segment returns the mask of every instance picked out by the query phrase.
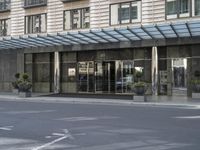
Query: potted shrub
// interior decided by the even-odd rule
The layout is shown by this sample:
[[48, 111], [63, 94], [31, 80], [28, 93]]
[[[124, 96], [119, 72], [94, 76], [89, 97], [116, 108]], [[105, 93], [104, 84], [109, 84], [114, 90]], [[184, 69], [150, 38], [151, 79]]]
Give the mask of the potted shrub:
[[192, 89], [192, 98], [200, 98], [200, 71], [196, 70], [194, 73], [194, 77], [195, 77], [192, 81], [191, 79]]
[[133, 84], [133, 89], [134, 93], [136, 93], [138, 95], [144, 95], [146, 91], [147, 87], [145, 82], [142, 82], [140, 81]]
[[32, 85], [29, 79], [29, 78], [28, 74], [24, 73], [20, 75], [22, 76], [21, 77], [18, 83], [19, 91], [19, 96], [22, 97], [31, 97], [31, 91]]
[[141, 81], [142, 75], [143, 77], [143, 72], [141, 71], [136, 71], [135, 73], [135, 77], [137, 80], [138, 81], [133, 84], [134, 99], [135, 100], [139, 100], [139, 101], [143, 100], [141, 101], [146, 101], [146, 98], [145, 93], [147, 89], [147, 84], [145, 82]]
[[18, 94], [19, 93], [19, 89], [18, 84], [20, 76], [20, 73], [16, 73], [15, 76], [15, 81], [12, 82], [12, 85], [13, 89], [12, 90], [14, 94]]

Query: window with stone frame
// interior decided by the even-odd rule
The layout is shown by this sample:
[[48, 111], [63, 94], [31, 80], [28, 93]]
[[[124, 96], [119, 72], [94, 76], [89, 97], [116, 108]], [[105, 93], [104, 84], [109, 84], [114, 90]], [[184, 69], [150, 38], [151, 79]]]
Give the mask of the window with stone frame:
[[44, 33], [46, 32], [47, 24], [46, 26], [47, 19], [46, 14], [36, 14], [38, 15], [25, 16], [25, 34], [38, 33]]
[[129, 23], [136, 23], [141, 22], [141, 1], [130, 1], [132, 2], [127, 2], [112, 4], [110, 6], [110, 25], [115, 25]]

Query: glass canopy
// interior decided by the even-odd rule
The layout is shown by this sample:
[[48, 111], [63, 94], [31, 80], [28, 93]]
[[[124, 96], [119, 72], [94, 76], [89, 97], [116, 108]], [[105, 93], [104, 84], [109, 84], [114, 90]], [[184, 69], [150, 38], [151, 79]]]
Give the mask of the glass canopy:
[[0, 37], [0, 49], [8, 49], [27, 48], [34, 47], [51, 46], [68, 45], [87, 44], [110, 43], [128, 41], [154, 40], [159, 39], [179, 38], [190, 37], [200, 36], [200, 21], [190, 21], [186, 22], [167, 23], [137, 26], [122, 27], [116, 28], [93, 29], [85, 31], [78, 31], [62, 32], [54, 34], [38, 34], [30, 35], [14, 36]]

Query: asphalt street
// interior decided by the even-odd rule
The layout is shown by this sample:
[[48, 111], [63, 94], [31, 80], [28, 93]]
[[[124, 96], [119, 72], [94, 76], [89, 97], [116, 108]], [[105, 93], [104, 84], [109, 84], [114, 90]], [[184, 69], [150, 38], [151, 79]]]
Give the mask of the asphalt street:
[[195, 109], [191, 107], [161, 106], [153, 106], [123, 105], [85, 104], [56, 103], [40, 102], [5, 101], [0, 101], [0, 150], [81, 150], [200, 150], [200, 109]]

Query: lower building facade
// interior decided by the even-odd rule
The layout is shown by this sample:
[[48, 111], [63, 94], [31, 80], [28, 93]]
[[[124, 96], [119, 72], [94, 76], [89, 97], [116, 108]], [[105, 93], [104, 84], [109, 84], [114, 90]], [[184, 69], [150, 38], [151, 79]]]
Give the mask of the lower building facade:
[[60, 46], [44, 47], [9, 50], [0, 50], [0, 91], [11, 91], [15, 73], [20, 72], [27, 72], [31, 78], [33, 86], [32, 89], [33, 92], [42, 92], [47, 93], [51, 92], [58, 93], [106, 94], [127, 95], [133, 95], [132, 84], [138, 80], [135, 76], [135, 71], [140, 71], [143, 73], [141, 80], [146, 82], [148, 86], [146, 94], [151, 95], [183, 96], [187, 97], [191, 97], [193, 91], [191, 82], [195, 77], [195, 72], [200, 71], [200, 43], [193, 43], [193, 39], [191, 43], [176, 41], [171, 44], [162, 45], [158, 43], [157, 44], [138, 44], [116, 43], [91, 45], [70, 47], [68, 46]]

